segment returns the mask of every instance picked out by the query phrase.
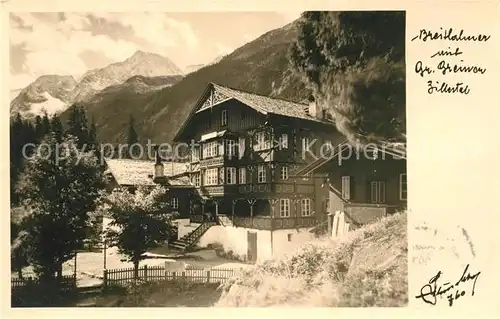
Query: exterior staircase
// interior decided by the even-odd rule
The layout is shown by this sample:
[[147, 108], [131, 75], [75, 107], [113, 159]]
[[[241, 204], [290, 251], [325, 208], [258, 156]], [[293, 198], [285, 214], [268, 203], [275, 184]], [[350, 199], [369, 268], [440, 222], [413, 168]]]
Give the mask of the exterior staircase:
[[332, 158], [336, 156], [348, 147], [347, 141], [344, 140], [336, 146], [334, 148], [327, 150], [325, 155], [300, 168], [299, 170], [294, 173], [294, 176], [303, 176], [308, 173], [315, 170], [316, 169], [321, 166], [331, 158]]
[[185, 252], [192, 248], [206, 231], [211, 227], [217, 223], [206, 221], [202, 223], [195, 229], [181, 238], [176, 240], [169, 244], [169, 247]]
[[225, 215], [221, 214], [220, 213], [217, 217], [220, 224], [221, 225], [225, 227], [229, 226], [233, 226], [233, 223], [231, 219]]

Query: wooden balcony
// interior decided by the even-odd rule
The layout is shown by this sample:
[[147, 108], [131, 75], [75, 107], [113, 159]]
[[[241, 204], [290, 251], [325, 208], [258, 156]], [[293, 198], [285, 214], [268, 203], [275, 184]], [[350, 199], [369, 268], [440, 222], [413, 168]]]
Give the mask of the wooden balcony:
[[261, 183], [243, 184], [238, 185], [238, 194], [257, 193], [263, 193], [296, 194], [298, 193], [303, 194], [310, 194], [314, 193], [314, 185], [298, 183], [276, 181], [276, 182], [265, 183]]
[[227, 156], [229, 155], [220, 155], [220, 156], [203, 159], [193, 162], [193, 161], [190, 163], [194, 164], [194, 163], [198, 164], [200, 168], [204, 168], [214, 166], [230, 166], [237, 163], [239, 159], [237, 155]]
[[201, 195], [208, 196], [218, 196], [231, 195], [236, 193], [237, 191], [237, 185], [211, 185], [207, 186], [200, 186], [198, 190]]

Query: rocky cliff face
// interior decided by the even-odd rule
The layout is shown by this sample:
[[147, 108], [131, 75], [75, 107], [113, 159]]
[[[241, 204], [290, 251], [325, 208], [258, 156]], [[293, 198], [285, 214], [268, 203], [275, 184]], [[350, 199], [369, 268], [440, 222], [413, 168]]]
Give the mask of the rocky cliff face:
[[64, 105], [71, 102], [72, 98], [72, 93], [75, 88], [77, 83], [72, 76], [44, 75], [35, 80], [35, 81], [20, 91], [16, 97], [11, 102], [10, 108], [11, 110], [11, 114], [19, 112], [24, 114], [26, 113], [38, 116], [43, 107], [49, 113], [53, 113], [61, 111], [64, 109]]
[[111, 64], [103, 68], [87, 71], [78, 82], [72, 76], [46, 75], [40, 77], [28, 86], [20, 91], [11, 102], [11, 114], [19, 112], [28, 117], [39, 115], [44, 109], [50, 114], [62, 112], [73, 103], [87, 101], [99, 92], [109, 87], [120, 85], [129, 80], [127, 87], [143, 93], [153, 89], [160, 89], [171, 85], [180, 79], [182, 72], [170, 59], [157, 54], [138, 51], [125, 61]]

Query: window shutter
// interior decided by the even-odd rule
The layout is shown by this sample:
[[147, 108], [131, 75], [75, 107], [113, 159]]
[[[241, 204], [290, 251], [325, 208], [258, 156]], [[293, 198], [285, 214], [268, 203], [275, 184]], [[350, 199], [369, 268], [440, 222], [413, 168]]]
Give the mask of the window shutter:
[[219, 171], [219, 184], [224, 184], [224, 168], [220, 168]]
[[371, 201], [372, 203], [376, 203], [377, 201], [377, 184], [374, 180], [372, 183], [371, 181]]
[[350, 184], [351, 177], [349, 176], [342, 176], [342, 197], [343, 195], [344, 199], [349, 200], [352, 198], [350, 196], [351, 192], [351, 182]]
[[351, 175], [350, 180], [349, 197], [349, 201], [351, 201], [355, 200], [355, 180]]
[[379, 203], [385, 203], [385, 183], [384, 181], [380, 181], [379, 184]]

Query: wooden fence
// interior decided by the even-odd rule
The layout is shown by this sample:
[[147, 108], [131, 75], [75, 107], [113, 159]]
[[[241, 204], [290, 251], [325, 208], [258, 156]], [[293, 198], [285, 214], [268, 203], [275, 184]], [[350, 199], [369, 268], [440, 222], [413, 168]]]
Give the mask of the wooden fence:
[[[138, 279], [140, 282], [157, 281], [166, 281], [179, 280], [197, 283], [221, 283], [236, 275], [238, 269], [221, 269], [217, 268], [205, 269], [188, 269], [175, 271], [167, 269], [163, 266], [146, 266], [139, 268], [138, 275]], [[127, 268], [125, 269], [112, 269], [104, 270], [103, 282], [104, 288], [111, 284], [121, 285], [134, 282], [134, 268]]]
[[55, 288], [60, 291], [72, 291], [76, 289], [76, 278], [72, 275], [67, 275], [49, 282], [42, 282], [39, 278], [33, 277], [25, 277], [21, 278], [11, 277], [11, 290], [14, 291], [22, 290], [26, 288], [33, 290], [40, 288], [44, 289], [50, 285], [51, 287]]

